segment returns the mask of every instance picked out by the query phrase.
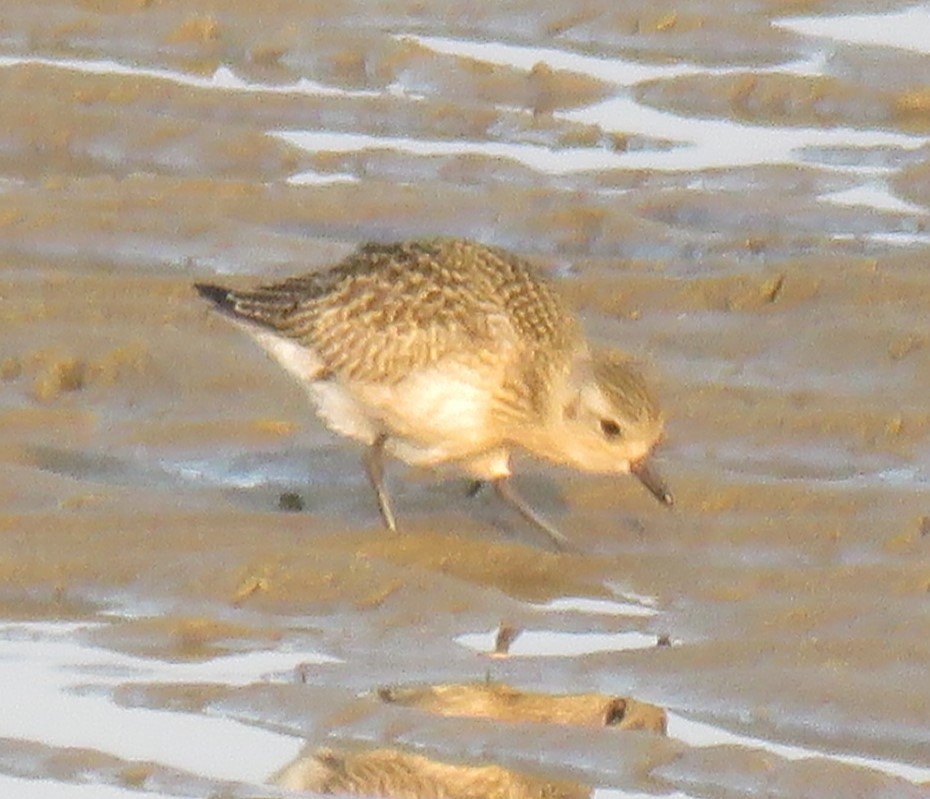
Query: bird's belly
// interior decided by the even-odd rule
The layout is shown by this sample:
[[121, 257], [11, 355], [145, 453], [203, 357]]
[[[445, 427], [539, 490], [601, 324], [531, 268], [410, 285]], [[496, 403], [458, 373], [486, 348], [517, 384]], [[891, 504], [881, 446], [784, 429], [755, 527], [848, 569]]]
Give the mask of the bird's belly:
[[248, 331], [307, 391], [322, 421], [333, 431], [370, 445], [381, 435], [387, 435], [386, 448], [392, 455], [412, 465], [431, 466], [452, 461], [465, 461], [502, 445], [502, 437], [489, 412], [496, 383], [494, 374], [454, 362], [417, 369], [399, 382], [377, 383], [352, 381], [328, 374], [321, 359], [312, 349], [274, 333], [246, 325]]
[[[420, 368], [397, 383], [336, 383], [338, 389], [320, 386], [318, 405], [321, 414], [332, 428], [357, 438], [348, 428], [360, 429], [355, 416], [360, 415], [365, 418], [373, 437], [383, 433], [387, 436], [386, 447], [392, 455], [413, 465], [428, 466], [467, 458], [498, 443], [497, 432], [489, 422], [491, 392], [478, 372], [460, 366]], [[346, 420], [346, 410], [351, 418]]]
[[335, 432], [367, 444], [372, 444], [383, 431], [374, 410], [352, 392], [348, 390], [336, 380], [318, 380], [305, 385], [321, 419], [327, 427]]
[[465, 459], [500, 444], [500, 432], [491, 421], [489, 412], [493, 390], [482, 373], [463, 367], [432, 367], [418, 370], [400, 382], [389, 386], [365, 386], [358, 394], [379, 421], [388, 437], [387, 449], [397, 457], [411, 464], [428, 466], [450, 461]]
[[322, 421], [333, 431], [369, 445], [381, 435], [386, 435], [386, 450], [393, 456], [411, 465], [429, 467], [452, 461], [466, 460], [501, 443], [487, 424], [487, 401], [468, 384], [453, 387], [407, 386], [396, 387], [344, 385], [337, 380], [321, 380], [307, 383], [307, 389]]

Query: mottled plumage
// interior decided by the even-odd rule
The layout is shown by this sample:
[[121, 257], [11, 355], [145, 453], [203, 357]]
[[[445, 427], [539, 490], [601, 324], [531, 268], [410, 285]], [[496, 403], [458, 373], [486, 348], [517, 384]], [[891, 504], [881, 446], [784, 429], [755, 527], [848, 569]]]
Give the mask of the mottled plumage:
[[472, 765], [444, 762], [396, 749], [378, 749], [356, 752], [322, 748], [300, 757], [274, 777], [275, 784], [284, 789], [328, 795], [378, 797], [386, 799], [588, 799], [592, 790], [585, 785], [559, 780], [548, 780], [533, 775], [520, 773], [495, 765]]
[[381, 474], [382, 449], [411, 464], [431, 466], [452, 462], [478, 480], [492, 480], [501, 494], [558, 541], [562, 538], [515, 495], [507, 482], [510, 450], [516, 445], [555, 462], [597, 472], [636, 472], [662, 502], [672, 501], [663, 484], [647, 468], [645, 458], [662, 433], [662, 414], [641, 376], [621, 353], [591, 350], [576, 319], [552, 287], [527, 262], [506, 251], [456, 238], [365, 245], [332, 268], [243, 292], [199, 283], [196, 289], [241, 325], [306, 387], [329, 428], [369, 445], [368, 468], [386, 524], [394, 530], [395, 522]]

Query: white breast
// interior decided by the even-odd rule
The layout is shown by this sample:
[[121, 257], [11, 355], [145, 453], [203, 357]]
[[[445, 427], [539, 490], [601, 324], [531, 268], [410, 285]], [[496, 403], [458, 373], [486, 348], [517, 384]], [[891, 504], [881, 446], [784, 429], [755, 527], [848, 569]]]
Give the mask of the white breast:
[[494, 376], [453, 361], [414, 371], [398, 383], [384, 384], [349, 382], [336, 378], [318, 379], [326, 371], [323, 362], [314, 351], [290, 339], [253, 325], [241, 324], [247, 331], [281, 366], [305, 387], [324, 423], [335, 432], [370, 445], [383, 432], [388, 436], [387, 448], [395, 456], [411, 464], [434, 465], [452, 460], [464, 460], [500, 445], [499, 436], [490, 421], [491, 396], [495, 388]]
[[446, 364], [418, 370], [399, 383], [389, 387], [381, 386], [365, 387], [360, 393], [377, 414], [394, 440], [387, 445], [396, 456], [410, 463], [428, 465], [466, 458], [498, 444], [496, 433], [489, 416], [493, 386], [487, 384], [487, 376], [459, 364]]

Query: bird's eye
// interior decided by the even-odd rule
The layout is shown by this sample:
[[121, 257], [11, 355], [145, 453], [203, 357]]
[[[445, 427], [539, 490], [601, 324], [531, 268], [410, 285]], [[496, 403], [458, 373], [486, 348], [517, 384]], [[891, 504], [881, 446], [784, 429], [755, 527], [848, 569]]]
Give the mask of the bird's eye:
[[616, 438], [620, 436], [622, 432], [618, 423], [610, 419], [600, 419], [600, 426], [603, 433], [607, 438]]

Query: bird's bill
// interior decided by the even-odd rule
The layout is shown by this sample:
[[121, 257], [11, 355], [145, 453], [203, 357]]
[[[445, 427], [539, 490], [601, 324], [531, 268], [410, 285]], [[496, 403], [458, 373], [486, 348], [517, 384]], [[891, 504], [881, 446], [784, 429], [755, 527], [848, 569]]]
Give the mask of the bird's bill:
[[644, 457], [637, 461], [630, 464], [630, 470], [659, 502], [667, 506], [673, 505], [674, 499], [664, 479], [652, 466], [648, 458]]

